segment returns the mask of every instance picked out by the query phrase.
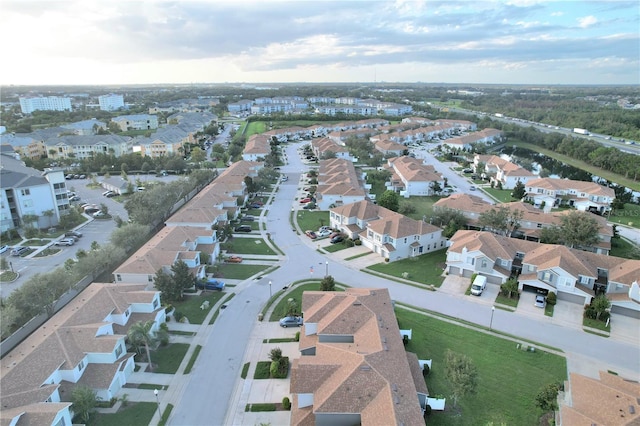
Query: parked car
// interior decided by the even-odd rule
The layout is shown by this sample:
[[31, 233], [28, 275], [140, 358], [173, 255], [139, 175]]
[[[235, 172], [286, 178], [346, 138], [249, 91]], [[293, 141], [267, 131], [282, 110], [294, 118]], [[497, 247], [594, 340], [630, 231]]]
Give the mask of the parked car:
[[80, 197], [76, 195], [69, 197], [69, 201], [77, 201], [75, 202], [80, 201]]
[[105, 196], [105, 197], [110, 198], [114, 197], [118, 195], [119, 195], [119, 194], [112, 192], [111, 192], [106, 195]]
[[225, 259], [225, 262], [232, 263], [241, 263], [243, 260], [243, 258], [239, 256], [230, 256]]
[[471, 286], [471, 291], [470, 291], [472, 295], [480, 296], [485, 288], [486, 286], [487, 279], [486, 277], [481, 275], [477, 275], [474, 280]]
[[64, 238], [60, 240], [54, 242], [54, 245], [59, 246], [71, 246], [74, 244], [76, 240], [74, 238], [70, 237], [68, 238]]
[[248, 206], [248, 207], [252, 209], [258, 209], [262, 208], [263, 205], [260, 203], [261, 204], [255, 203], [253, 203]]
[[102, 195], [106, 197], [107, 196], [114, 193], [112, 192], [114, 191], [109, 190], [102, 193]]
[[282, 181], [280, 182], [284, 182], [288, 181], [288, 176], [282, 176], [280, 180]]
[[344, 239], [341, 235], [334, 236], [336, 237], [331, 238], [330, 243], [333, 244], [339, 243], [345, 240]]
[[312, 199], [307, 197], [308, 198], [304, 198], [299, 201], [300, 204], [303, 204], [308, 203], [312, 201]]
[[12, 249], [10, 253], [12, 257], [13, 256], [20, 256], [24, 254], [31, 249], [30, 248], [30, 247], [23, 246], [19, 246]]
[[305, 235], [312, 239], [316, 239], [317, 237], [317, 236], [314, 231], [308, 230], [306, 232], [305, 230]]
[[284, 328], [291, 327], [299, 327], [303, 325], [303, 319], [302, 317], [292, 316], [286, 316], [288, 317], [281, 318], [279, 321], [280, 326]]
[[2, 254], [9, 250], [11, 248], [7, 245], [2, 245], [0, 248], [0, 254]]
[[254, 205], [260, 206], [260, 207], [264, 205], [264, 203], [262, 201], [258, 200], [255, 200], [251, 201], [251, 204]]
[[84, 208], [84, 213], [87, 214], [92, 215], [100, 211], [100, 209], [96, 207], [88, 207]]
[[234, 228], [235, 233], [236, 232], [245, 232], [247, 233], [252, 231], [252, 229], [250, 225], [241, 225]]
[[546, 303], [546, 299], [545, 296], [538, 294], [536, 296], [534, 305], [537, 307], [542, 308], [544, 308]]
[[86, 175], [82, 174], [80, 176], [79, 174], [79, 179], [85, 179], [86, 177]]
[[331, 233], [331, 231], [326, 229], [325, 230], [321, 230], [316, 234], [318, 238], [325, 237], [326, 237], [330, 235]]
[[109, 215], [101, 211], [96, 211], [98, 212], [95, 212], [91, 215], [95, 218], [105, 218]]
[[200, 281], [196, 283], [196, 288], [200, 289], [209, 290], [213, 290], [222, 291], [225, 287], [225, 283], [212, 278], [205, 281]]
[[245, 215], [239, 220], [242, 222], [253, 222], [255, 220], [254, 216], [250, 215]]
[[84, 235], [80, 232], [76, 231], [68, 231], [64, 234], [66, 238], [67, 237], [71, 237], [80, 238]]
[[316, 208], [316, 204], [312, 202], [308, 202], [310, 203], [306, 203], [303, 207], [304, 210], [311, 210]]

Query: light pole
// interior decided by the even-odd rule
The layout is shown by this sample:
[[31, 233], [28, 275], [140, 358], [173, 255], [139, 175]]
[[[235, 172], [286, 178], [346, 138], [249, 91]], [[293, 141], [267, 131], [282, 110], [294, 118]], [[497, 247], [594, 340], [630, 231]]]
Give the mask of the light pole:
[[491, 312], [490, 327], [490, 331], [492, 328], [493, 317], [495, 310], [495, 306], [492, 306], [491, 308]]
[[328, 265], [329, 265], [328, 261], [325, 261], [325, 267], [326, 265], [325, 272], [325, 276], [326, 278], [329, 274], [328, 273]]
[[160, 410], [159, 393], [158, 389], [154, 389], [154, 394], [156, 398], [157, 404], [157, 408], [160, 420], [162, 417], [161, 410]]
[[271, 299], [272, 295], [272, 282], [270, 279], [269, 281], [270, 297]]

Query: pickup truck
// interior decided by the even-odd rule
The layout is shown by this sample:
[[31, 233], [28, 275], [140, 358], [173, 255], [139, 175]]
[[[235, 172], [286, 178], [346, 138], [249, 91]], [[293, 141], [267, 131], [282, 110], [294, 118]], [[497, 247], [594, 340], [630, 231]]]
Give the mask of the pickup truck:
[[479, 276], [476, 276], [472, 284], [471, 289], [471, 294], [473, 295], [480, 296], [485, 288], [487, 279], [485, 276], [477, 275]]

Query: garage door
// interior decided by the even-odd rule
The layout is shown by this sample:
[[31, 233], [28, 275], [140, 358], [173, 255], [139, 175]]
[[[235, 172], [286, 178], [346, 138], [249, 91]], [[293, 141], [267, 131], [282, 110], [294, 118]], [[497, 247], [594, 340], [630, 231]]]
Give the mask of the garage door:
[[455, 275], [458, 276], [460, 272], [460, 269], [457, 267], [451, 266], [449, 272], [451, 275]]
[[495, 284], [502, 284], [502, 280], [500, 277], [492, 276], [487, 276], [487, 279], [488, 283]]
[[611, 308], [611, 313], [619, 314], [622, 315], [633, 318], [640, 319], [640, 311], [617, 305], [612, 305]]
[[523, 291], [531, 292], [536, 293], [544, 294], [545, 296], [548, 294], [548, 290], [533, 286], [524, 284], [523, 287]]
[[585, 299], [583, 296], [571, 294], [564, 292], [558, 292], [557, 297], [558, 300], [560, 300], [583, 305], [585, 304]]

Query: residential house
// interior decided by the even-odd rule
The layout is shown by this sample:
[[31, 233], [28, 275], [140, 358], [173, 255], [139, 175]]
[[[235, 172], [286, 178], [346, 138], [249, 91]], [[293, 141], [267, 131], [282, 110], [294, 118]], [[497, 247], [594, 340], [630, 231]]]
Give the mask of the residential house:
[[[468, 219], [467, 226], [471, 229], [481, 229], [478, 222], [481, 215], [493, 209], [501, 207], [520, 212], [521, 216], [517, 226], [511, 236], [532, 241], [539, 242], [542, 229], [560, 225], [562, 217], [570, 213], [570, 210], [546, 213], [528, 203], [522, 202], [505, 203], [494, 205], [490, 204], [480, 197], [462, 193], [458, 193], [439, 200], [434, 204], [434, 210], [443, 209], [450, 209], [458, 211]], [[613, 235], [613, 229], [606, 219], [598, 215], [589, 214], [598, 224], [598, 230], [599, 241], [592, 247], [581, 247], [599, 254], [609, 254], [611, 247], [611, 239]]]
[[80, 385], [89, 386], [101, 400], [109, 401], [126, 384], [134, 369], [133, 353], [128, 353], [125, 344], [126, 332], [132, 324], [138, 321], [153, 321], [152, 333], [165, 321], [165, 312], [161, 305], [159, 292], [144, 290], [145, 285], [92, 283], [80, 294], [0, 360], [0, 379], [2, 383], [0, 398], [2, 425], [32, 424], [57, 426], [71, 425], [73, 407], [70, 402], [73, 388]]
[[383, 155], [388, 156], [394, 156], [398, 157], [402, 155], [407, 150], [406, 146], [398, 143], [394, 141], [387, 137], [380, 137], [372, 137], [371, 140], [374, 144], [375, 149], [382, 153]]
[[70, 205], [67, 195], [67, 189], [63, 170], [58, 168], [48, 168], [42, 171], [27, 167], [20, 161], [9, 155], [2, 154], [0, 165], [0, 233], [25, 225], [23, 218], [27, 215], [38, 217], [32, 226], [42, 229], [57, 225], [62, 215], [68, 212]]
[[422, 372], [423, 361], [418, 360], [416, 355], [405, 351], [390, 297], [387, 289], [360, 289], [350, 288], [343, 292], [306, 291], [302, 297], [302, 309], [305, 321], [301, 330], [299, 345], [301, 356], [293, 361], [291, 370], [290, 391], [292, 395], [291, 425], [413, 425], [424, 424], [423, 414], [427, 404], [428, 391]]
[[640, 304], [631, 304], [632, 287], [640, 281], [640, 260], [633, 260], [598, 254], [569, 248], [561, 245], [543, 244], [497, 235], [489, 232], [467, 230], [458, 232], [451, 238], [447, 256], [447, 273], [468, 277], [475, 273], [486, 276], [490, 283], [503, 283], [511, 276], [517, 276], [520, 290], [527, 288], [538, 291], [555, 291], [558, 299], [586, 305], [598, 294], [605, 293], [620, 313], [633, 311], [632, 315], [640, 315]]
[[271, 153], [270, 137], [263, 134], [255, 134], [250, 136], [246, 143], [242, 153], [243, 160], [248, 161], [259, 161], [260, 159], [264, 160], [265, 157]]
[[640, 424], [640, 384], [637, 379], [631, 380], [609, 372], [599, 371], [599, 379], [585, 376], [574, 372], [569, 373], [569, 378], [564, 383], [564, 390], [558, 393], [558, 410], [556, 410], [555, 424], [559, 426], [565, 426], [584, 425], [631, 426]]
[[470, 150], [474, 144], [487, 144], [499, 141], [502, 139], [503, 134], [500, 130], [489, 128], [480, 131], [471, 133], [448, 139], [442, 143], [452, 149], [466, 150]]
[[544, 207], [546, 211], [556, 207], [565, 206], [575, 207], [577, 210], [588, 211], [599, 214], [604, 215], [611, 211], [611, 204], [615, 197], [615, 191], [611, 188], [593, 182], [579, 181], [566, 179], [544, 178], [539, 178], [528, 181], [525, 186], [526, 193], [525, 200], [533, 202], [537, 206], [541, 206], [544, 202]]
[[158, 128], [158, 119], [156, 115], [144, 114], [138, 114], [134, 115], [124, 115], [115, 117], [110, 120], [114, 123], [124, 132], [131, 130], [152, 130]]
[[236, 218], [239, 210], [236, 197], [228, 196], [224, 194], [216, 194], [216, 185], [210, 185], [201, 191], [192, 199], [164, 222], [166, 226], [183, 226], [198, 227], [206, 229], [215, 229], [216, 226], [228, 223], [229, 218]]
[[333, 158], [335, 159], [320, 160], [317, 189], [315, 194], [317, 207], [321, 210], [327, 210], [332, 207], [357, 202], [365, 199], [366, 195], [364, 187], [365, 174], [356, 172], [352, 162], [341, 158]]
[[[528, 181], [539, 178], [531, 172], [507, 160], [495, 155], [481, 155], [475, 154], [472, 168], [475, 173], [481, 172], [490, 177], [490, 179], [496, 186], [501, 185], [503, 189], [513, 189], [519, 181], [525, 185]], [[483, 170], [479, 169], [483, 166]]]
[[343, 144], [339, 143], [332, 139], [328, 137], [323, 137], [321, 138], [312, 140], [311, 145], [313, 153], [315, 154], [317, 158], [325, 158], [328, 156], [335, 155], [335, 158], [338, 158], [353, 162], [355, 159], [350, 154], [348, 149]]
[[162, 269], [165, 273], [171, 273], [171, 266], [181, 260], [185, 262], [195, 277], [202, 280], [206, 275], [205, 264], [202, 260], [201, 253], [205, 253], [209, 259], [216, 259], [219, 254], [219, 246], [215, 230], [189, 226], [168, 226], [159, 231], [155, 236], [117, 268], [113, 272], [115, 283], [137, 283], [152, 286], [157, 272]]
[[330, 219], [331, 227], [339, 230], [354, 239], [360, 238], [362, 244], [385, 259], [392, 261], [418, 256], [425, 253], [445, 248], [446, 240], [442, 235], [442, 231], [437, 227], [422, 221], [415, 220], [365, 200], [355, 203], [332, 208], [330, 212]]
[[388, 189], [399, 192], [401, 196], [408, 198], [411, 196], [430, 196], [435, 194], [434, 187], [437, 183], [443, 190], [445, 185], [444, 178], [436, 172], [434, 167], [430, 165], [425, 165], [422, 160], [406, 156], [389, 158], [385, 167], [392, 175], [390, 180], [386, 185]]

